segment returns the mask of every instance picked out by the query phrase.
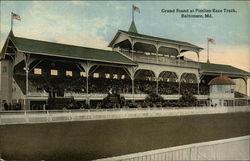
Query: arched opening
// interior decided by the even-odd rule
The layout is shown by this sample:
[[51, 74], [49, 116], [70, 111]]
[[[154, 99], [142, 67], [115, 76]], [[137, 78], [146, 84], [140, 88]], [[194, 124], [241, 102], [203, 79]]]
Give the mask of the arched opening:
[[114, 48], [118, 48], [121, 52], [130, 57], [132, 57], [132, 51], [131, 53], [132, 47], [132, 46], [131, 42], [127, 39], [125, 40], [120, 42], [114, 45]]
[[211, 75], [203, 75], [200, 77], [199, 92], [201, 95], [208, 95], [209, 93], [209, 85], [208, 84], [210, 81], [211, 80], [217, 76]]
[[133, 47], [133, 59], [137, 61], [143, 61], [156, 62], [156, 56], [157, 50], [155, 46], [151, 44], [142, 43], [138, 42], [136, 42]]
[[180, 58], [187, 61], [199, 61], [199, 56], [196, 52], [187, 50], [181, 50], [180, 53]]
[[[151, 44], [144, 43], [138, 42], [136, 42], [133, 47], [133, 55], [135, 59], [138, 58], [140, 58], [146, 55], [147, 57], [150, 56], [155, 58], [155, 56], [157, 52], [157, 50], [155, 46]], [[131, 42], [128, 39], [116, 44], [115, 44], [114, 48], [118, 48], [119, 46], [119, 50], [126, 55], [130, 57], [132, 57], [132, 46]]]
[[159, 94], [167, 94], [169, 95], [178, 94], [178, 77], [176, 73], [174, 72], [168, 71], [164, 71], [160, 73], [158, 80], [159, 80], [158, 91]]
[[118, 94], [131, 93], [131, 79], [126, 68], [115, 67], [99, 65], [95, 65], [90, 69], [89, 74], [89, 93], [97, 93], [106, 94], [111, 90], [115, 91]]
[[182, 94], [186, 93], [187, 94], [198, 94], [198, 80], [195, 74], [193, 73], [184, 73], [181, 75], [180, 82], [180, 93]]
[[156, 47], [154, 45], [145, 43], [137, 42], [134, 44], [134, 51], [136, 51], [138, 53], [142, 53], [151, 55], [155, 55], [157, 51]]
[[163, 55], [161, 56], [170, 57], [175, 57], [179, 54], [177, 49], [168, 47], [161, 46], [160, 48], [159, 46], [158, 53], [161, 54]]
[[150, 70], [148, 70], [140, 69], [136, 71], [135, 74], [134, 79], [135, 77], [135, 93], [145, 93], [147, 94], [156, 93], [156, 76], [154, 72]]

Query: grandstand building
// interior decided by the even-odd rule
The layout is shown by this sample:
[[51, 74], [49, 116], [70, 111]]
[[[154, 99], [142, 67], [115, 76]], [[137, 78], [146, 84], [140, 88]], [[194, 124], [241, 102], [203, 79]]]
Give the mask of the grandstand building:
[[[103, 50], [78, 46], [62, 44], [24, 38], [15, 36], [11, 30], [1, 51], [0, 57], [1, 59], [1, 101], [2, 105], [0, 110], [20, 109], [33, 110], [52, 109], [75, 108], [102, 108], [104, 99], [110, 95], [119, 95], [119, 99], [123, 99], [123, 104], [115, 104], [114, 107], [118, 107], [128, 106], [133, 103], [137, 103], [139, 107], [152, 106], [176, 106], [205, 105], [210, 106], [212, 103], [209, 97], [209, 88], [208, 83], [214, 78], [221, 75], [226, 76], [232, 79], [243, 79], [245, 83], [245, 87], [247, 90], [247, 83], [250, 73], [232, 66], [219, 64], [205, 63], [199, 61], [199, 52], [204, 49], [190, 43], [162, 38], [142, 34], [138, 32], [133, 21], [128, 31], [118, 30], [111, 42], [109, 44], [110, 50]], [[153, 94], [163, 98], [162, 104], [145, 104], [145, 100]], [[194, 52], [197, 56], [197, 61], [192, 61], [181, 56], [181, 54], [188, 51]], [[180, 103], [180, 99], [186, 95], [190, 95], [196, 99], [196, 102], [184, 102]], [[240, 94], [234, 91], [234, 97], [247, 97], [245, 94]], [[234, 98], [230, 105], [234, 104], [237, 100]], [[223, 105], [227, 106], [227, 100]], [[53, 103], [53, 107], [48, 105]]]

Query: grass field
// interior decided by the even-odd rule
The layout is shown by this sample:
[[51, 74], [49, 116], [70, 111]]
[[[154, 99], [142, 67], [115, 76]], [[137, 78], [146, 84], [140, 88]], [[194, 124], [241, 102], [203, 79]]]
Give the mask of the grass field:
[[32, 124], [14, 125], [0, 125], [0, 153], [4, 159], [33, 160], [53, 160], [58, 161], [89, 160], [126, 154], [181, 145], [228, 138], [241, 136], [250, 135], [250, 113], [219, 114], [186, 116], [164, 117], [129, 119], [106, 120], [90, 121], [55, 123]]

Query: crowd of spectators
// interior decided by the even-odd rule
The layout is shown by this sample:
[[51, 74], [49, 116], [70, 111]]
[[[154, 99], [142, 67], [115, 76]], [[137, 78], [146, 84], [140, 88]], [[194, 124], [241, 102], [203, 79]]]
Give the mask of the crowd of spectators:
[[[29, 89], [35, 88], [37, 92], [45, 91], [49, 93], [51, 90], [63, 93], [68, 93], [72, 92], [77, 93], [86, 93], [87, 88], [86, 87], [86, 77], [74, 76], [60, 76], [62, 75], [54, 76], [34, 75], [30, 75], [29, 80], [30, 84]], [[97, 78], [89, 77], [88, 86], [89, 93], [107, 93], [111, 88], [116, 90], [118, 94], [125, 93], [132, 93], [132, 84], [131, 80], [127, 79], [117, 79], [101, 78]], [[140, 80], [136, 79], [134, 83], [135, 90], [135, 94], [145, 93], [146, 94], [156, 93], [157, 88], [156, 87], [156, 81]], [[163, 95], [174, 95], [179, 93], [179, 82], [172, 82], [158, 81], [158, 94]], [[198, 85], [193, 83], [184, 83], [182, 82], [180, 86], [180, 94], [187, 92], [194, 95], [198, 93]], [[209, 94], [209, 89], [207, 85], [203, 84], [200, 84], [199, 89], [200, 94], [205, 95]], [[25, 84], [25, 76], [21, 81]]]
[[8, 103], [4, 101], [3, 104], [4, 109], [5, 111], [12, 110], [21, 110], [22, 108], [21, 103]]
[[[55, 91], [71, 92], [82, 93], [86, 93], [86, 77], [57, 76], [53, 76], [31, 75], [29, 78], [30, 83], [39, 91], [45, 91], [49, 93], [49, 99], [46, 105], [40, 105], [34, 104], [31, 109], [35, 110], [48, 109], [78, 109], [99, 108], [111, 108], [109, 107], [118, 108], [134, 108], [139, 107], [143, 108], [152, 107], [179, 107], [184, 106], [193, 105], [195, 99], [189, 99], [192, 100], [188, 102], [188, 98], [194, 98], [191, 96], [197, 93], [197, 84], [182, 83], [180, 93], [184, 95], [182, 99], [177, 101], [164, 100], [160, 95], [169, 94], [178, 94], [179, 84], [176, 82], [167, 82], [159, 81], [158, 86], [158, 91], [159, 95], [156, 94], [156, 82], [147, 80], [135, 80], [135, 93], [145, 93], [149, 95], [145, 100], [134, 103], [131, 101], [127, 101], [119, 97], [119, 101], [115, 103], [107, 99], [93, 104], [93, 103], [89, 106], [84, 102], [80, 103], [73, 100], [75, 99], [66, 99], [62, 97], [64, 99], [56, 98], [55, 100]], [[131, 80], [125, 79], [115, 79], [99, 78], [95, 78], [89, 77], [89, 93], [109, 93], [111, 89], [115, 91], [116, 94], [127, 93], [132, 93], [132, 85]], [[202, 88], [200, 86], [200, 91]]]
[[160, 81], [159, 84], [158, 89], [158, 93], [161, 95], [168, 95], [172, 94], [170, 95], [178, 94], [178, 90], [179, 86], [178, 83], [174, 82], [166, 82]]
[[[142, 80], [136, 79], [134, 83], [135, 87], [135, 94], [148, 94], [148, 97], [143, 101], [137, 102], [136, 104], [129, 101], [125, 101], [121, 104], [119, 103], [114, 106], [119, 108], [126, 107], [130, 108], [137, 107], [169, 107], [175, 107], [193, 105], [194, 100], [193, 95], [198, 94], [198, 88], [197, 84], [187, 83], [181, 83], [180, 87], [180, 94], [183, 95], [182, 99], [179, 101], [167, 101], [162, 99], [160, 95], [174, 95], [179, 93], [179, 82], [172, 82], [158, 81], [158, 95], [156, 95], [157, 85], [156, 81]], [[48, 93], [50, 98], [55, 97], [57, 92], [57, 97], [63, 97], [64, 93], [68, 93], [72, 92], [77, 93], [86, 93], [86, 77], [76, 76], [64, 76], [60, 75], [56, 76], [46, 75], [29, 75], [29, 81], [30, 85], [29, 89], [36, 89], [36, 92], [40, 92], [44, 91]], [[115, 91], [115, 93], [120, 94], [132, 93], [132, 84], [131, 80], [127, 79], [120, 79], [98, 78], [89, 77], [88, 83], [89, 85], [88, 89], [90, 93], [101, 93], [105, 94], [109, 93], [111, 89]], [[84, 103], [78, 104], [74, 101], [60, 101], [63, 103], [59, 106], [67, 109], [80, 108], [90, 108]], [[208, 94], [208, 86], [201, 84], [199, 90], [201, 94]], [[101, 108], [105, 106], [103, 101], [92, 106], [96, 108]], [[14, 76], [17, 78], [25, 82], [25, 76]], [[33, 109], [45, 109], [41, 106], [37, 107], [34, 105]]]

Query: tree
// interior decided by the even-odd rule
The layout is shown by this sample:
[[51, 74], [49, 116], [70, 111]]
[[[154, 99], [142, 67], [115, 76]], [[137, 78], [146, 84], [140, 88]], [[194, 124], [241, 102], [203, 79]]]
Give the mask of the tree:
[[184, 91], [181, 98], [179, 100], [180, 105], [183, 106], [194, 106], [196, 104], [197, 98], [191, 93], [187, 91]]

